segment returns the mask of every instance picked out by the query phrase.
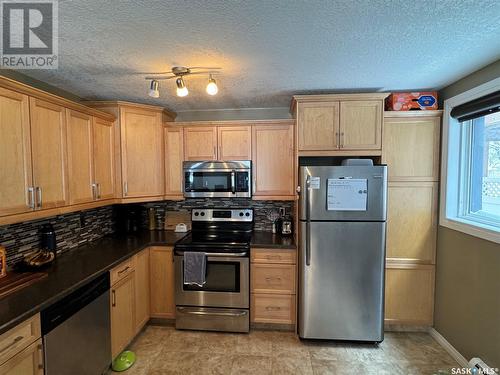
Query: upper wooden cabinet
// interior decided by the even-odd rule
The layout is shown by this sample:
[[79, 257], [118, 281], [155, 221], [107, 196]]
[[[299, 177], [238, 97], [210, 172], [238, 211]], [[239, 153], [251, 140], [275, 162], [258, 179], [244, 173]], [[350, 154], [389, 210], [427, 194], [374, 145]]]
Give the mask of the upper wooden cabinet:
[[31, 136], [33, 173], [33, 184], [35, 187], [36, 203], [37, 209], [46, 209], [64, 206], [68, 203], [68, 190], [66, 136], [67, 127], [66, 124], [66, 113], [64, 107], [38, 99], [30, 98]]
[[97, 200], [101, 200], [110, 199], [115, 197], [115, 148], [114, 123], [94, 117], [93, 120], [93, 151], [94, 173], [94, 178], [96, 197]]
[[292, 105], [292, 111], [297, 120], [297, 140], [299, 156], [330, 155], [380, 155], [382, 146], [382, 129], [384, 100], [387, 94], [373, 93], [371, 94], [355, 94], [305, 95], [295, 96]]
[[31, 151], [29, 109], [29, 101], [28, 96], [12, 91], [0, 88], [0, 158], [1, 162], [0, 171], [0, 216], [15, 214], [31, 211], [34, 206], [32, 190], [33, 189], [32, 178]]
[[245, 125], [241, 125], [237, 126], [221, 126], [217, 127], [218, 153], [218, 160], [250, 160], [252, 156], [251, 151], [251, 126]]
[[201, 125], [184, 126], [184, 156], [186, 161], [223, 160], [251, 160], [251, 125], [233, 125], [207, 126]]
[[164, 126], [165, 160], [165, 195], [170, 199], [183, 199], [183, 188], [182, 184], [183, 178], [183, 173], [184, 147], [183, 128], [179, 126]]
[[388, 177], [390, 181], [439, 181], [439, 152], [441, 111], [423, 111], [421, 112], [385, 112], [382, 161], [388, 165]]
[[272, 199], [276, 198], [285, 199], [295, 199], [295, 179], [294, 132], [294, 125], [263, 125], [253, 125], [252, 141], [254, 188], [254, 197], [257, 199]]
[[93, 145], [92, 126], [93, 120], [91, 116], [71, 110], [67, 110], [66, 114], [67, 122], [68, 173], [70, 204], [86, 203], [94, 200], [96, 195], [94, 181], [93, 154]]

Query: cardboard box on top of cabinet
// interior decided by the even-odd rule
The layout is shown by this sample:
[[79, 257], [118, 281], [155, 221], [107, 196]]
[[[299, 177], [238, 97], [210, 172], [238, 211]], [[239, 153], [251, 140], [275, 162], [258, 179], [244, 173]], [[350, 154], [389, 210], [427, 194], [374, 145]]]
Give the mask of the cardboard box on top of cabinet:
[[423, 110], [434, 110], [438, 109], [437, 96], [437, 92], [401, 92], [399, 93], [392, 93], [386, 100], [386, 110], [393, 111], [400, 111]]

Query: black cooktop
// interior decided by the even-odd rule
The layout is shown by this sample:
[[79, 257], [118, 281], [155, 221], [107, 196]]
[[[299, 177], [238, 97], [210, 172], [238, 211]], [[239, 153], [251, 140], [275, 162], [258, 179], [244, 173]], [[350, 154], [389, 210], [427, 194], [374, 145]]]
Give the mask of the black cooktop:
[[219, 231], [215, 232], [205, 231], [193, 231], [175, 244], [175, 249], [182, 250], [186, 250], [212, 252], [227, 252], [246, 251], [249, 249], [251, 240], [251, 232], [247, 231]]

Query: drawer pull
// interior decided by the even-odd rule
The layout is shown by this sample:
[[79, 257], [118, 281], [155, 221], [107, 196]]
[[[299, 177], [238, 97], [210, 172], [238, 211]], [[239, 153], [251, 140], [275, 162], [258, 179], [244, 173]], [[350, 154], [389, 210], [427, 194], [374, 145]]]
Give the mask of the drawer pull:
[[266, 306], [266, 310], [269, 311], [277, 311], [281, 310], [281, 307], [277, 306]]
[[43, 356], [43, 347], [41, 344], [37, 346], [37, 348], [39, 355], [39, 362], [38, 368], [39, 370], [43, 370], [44, 369]]
[[130, 268], [130, 266], [127, 266], [127, 267], [120, 271], [118, 271], [118, 274], [119, 276], [123, 273], [129, 270]]
[[267, 255], [267, 259], [281, 259], [281, 256], [279, 255]]
[[13, 346], [24, 338], [24, 336], [18, 336], [16, 337], [15, 337], [11, 344], [8, 345], [1, 349], [0, 352], [1, 353], [5, 351]]
[[112, 307], [115, 307], [116, 305], [116, 295], [115, 290], [112, 290]]
[[266, 277], [265, 280], [269, 282], [270, 281], [277, 280], [275, 281], [280, 281], [282, 280], [281, 277]]

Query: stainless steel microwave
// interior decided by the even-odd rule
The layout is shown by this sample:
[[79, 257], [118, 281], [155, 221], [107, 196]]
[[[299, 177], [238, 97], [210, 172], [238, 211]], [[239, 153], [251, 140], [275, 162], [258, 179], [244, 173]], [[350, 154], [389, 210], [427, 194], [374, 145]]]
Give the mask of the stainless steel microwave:
[[184, 197], [251, 197], [252, 191], [251, 161], [201, 161], [197, 162], [183, 162], [183, 175]]

